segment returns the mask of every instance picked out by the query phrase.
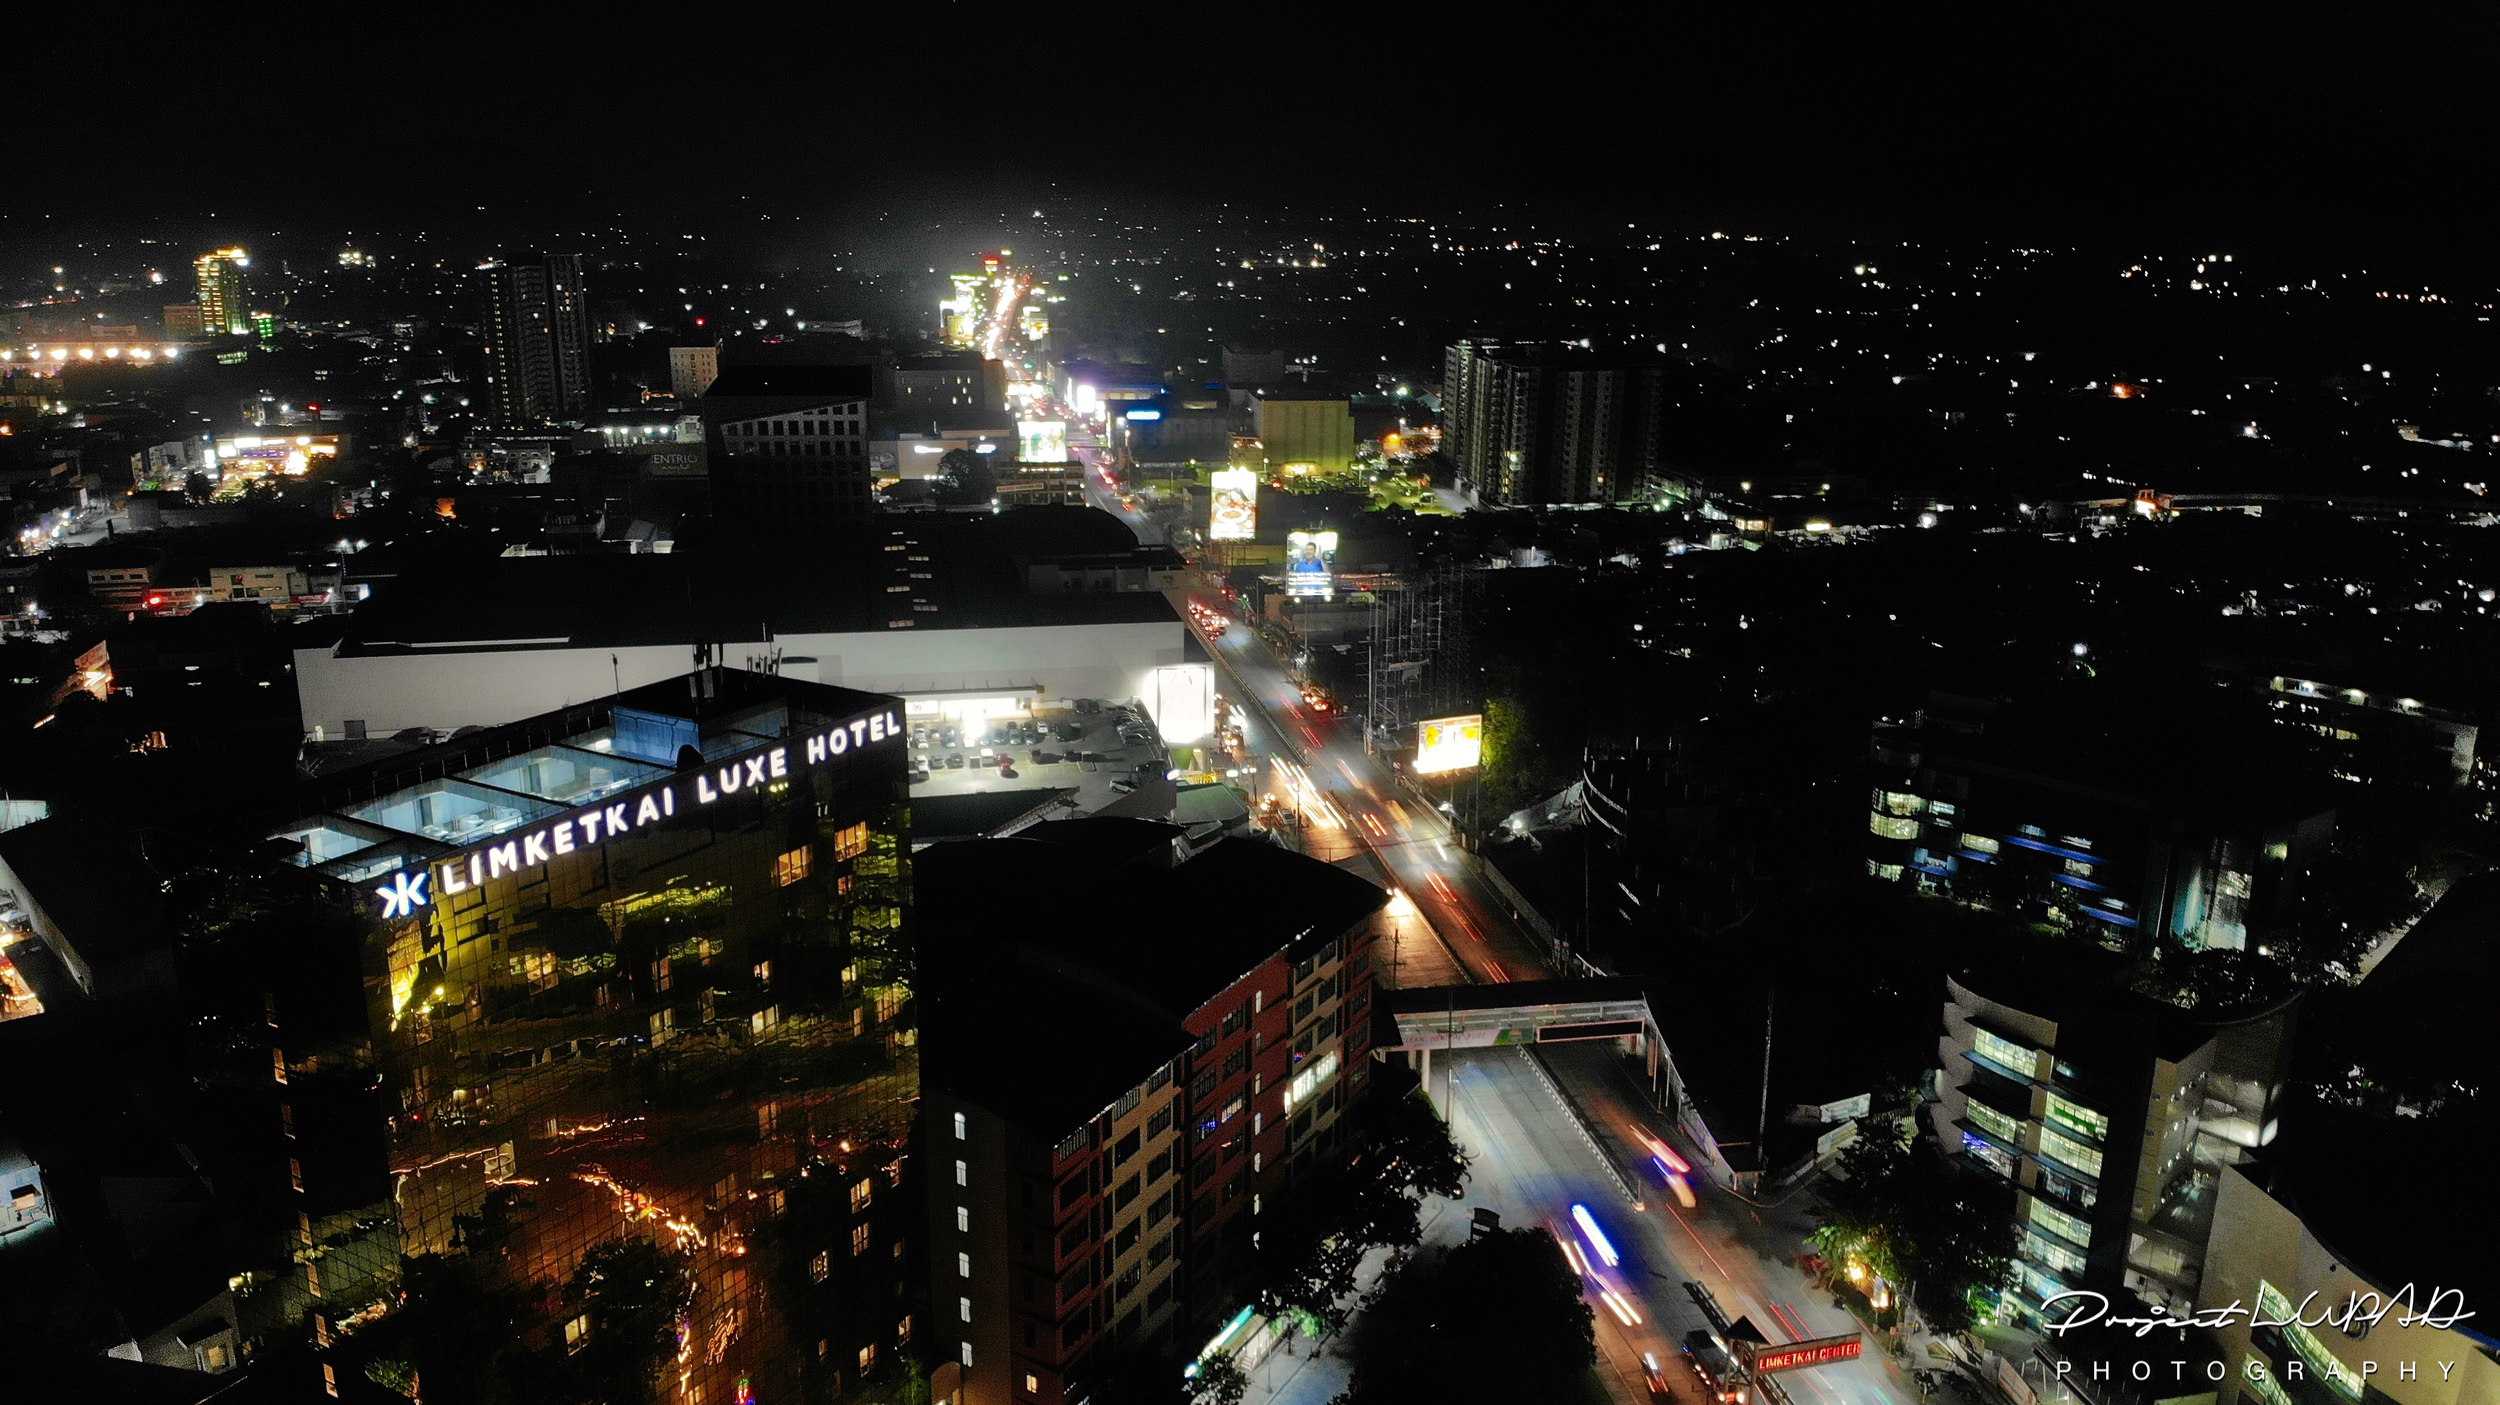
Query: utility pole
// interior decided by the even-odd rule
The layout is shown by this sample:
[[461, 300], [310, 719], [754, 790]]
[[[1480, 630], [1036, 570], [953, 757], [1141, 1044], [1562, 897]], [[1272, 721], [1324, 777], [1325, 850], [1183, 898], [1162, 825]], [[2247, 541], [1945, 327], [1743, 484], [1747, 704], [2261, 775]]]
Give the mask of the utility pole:
[[1762, 1086], [1755, 1147], [1758, 1165], [1756, 1191], [1760, 1192], [1770, 1170], [1767, 1151], [1767, 1119], [1770, 1096], [1771, 1058], [1776, 985], [1766, 984], [1765, 1023]]

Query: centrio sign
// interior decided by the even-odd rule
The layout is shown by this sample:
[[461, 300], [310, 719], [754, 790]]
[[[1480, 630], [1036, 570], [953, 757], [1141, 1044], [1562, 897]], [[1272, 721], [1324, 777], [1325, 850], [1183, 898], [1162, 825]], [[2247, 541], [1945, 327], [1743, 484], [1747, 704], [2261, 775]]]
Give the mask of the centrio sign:
[[[905, 732], [898, 714], [888, 711], [861, 717], [794, 741], [750, 752], [601, 804], [586, 807], [561, 819], [472, 848], [464, 856], [435, 863], [431, 872], [433, 894], [449, 896], [550, 863], [553, 859], [711, 805], [743, 792], [763, 789], [789, 777], [793, 771], [822, 765], [877, 743], [899, 742]], [[385, 918], [409, 916], [428, 903], [428, 873], [400, 874], [379, 890]]]

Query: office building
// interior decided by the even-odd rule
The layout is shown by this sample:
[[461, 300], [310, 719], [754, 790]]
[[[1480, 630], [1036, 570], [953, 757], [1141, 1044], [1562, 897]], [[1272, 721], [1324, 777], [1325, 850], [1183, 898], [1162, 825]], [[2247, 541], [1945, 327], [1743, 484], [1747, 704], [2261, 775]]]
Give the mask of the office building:
[[1446, 349], [1443, 376], [1442, 446], [1455, 463], [1459, 485], [1480, 501], [1503, 505], [1625, 501], [1645, 498], [1662, 466], [1668, 408], [1668, 367], [1662, 359], [1604, 354], [1567, 346], [1464, 337]]
[[1253, 401], [1254, 433], [1263, 445], [1269, 471], [1291, 475], [1304, 474], [1332, 475], [1352, 470], [1354, 458], [1354, 423], [1350, 401], [1346, 396], [1280, 386], [1260, 391]]
[[783, 536], [866, 519], [875, 512], [868, 448], [872, 372], [866, 366], [746, 365], [724, 369], [700, 402], [714, 488], [714, 516], [725, 529], [738, 533]]
[[937, 355], [901, 357], [879, 365], [875, 385], [875, 411], [880, 422], [889, 420], [905, 433], [972, 430], [1000, 434], [1012, 433], [1013, 425], [1007, 404], [1005, 368], [1001, 362], [967, 351]]
[[582, 256], [550, 253], [483, 265], [476, 271], [482, 299], [482, 335], [486, 359], [487, 407], [495, 425], [505, 427], [578, 422], [592, 410], [591, 323]]
[[2253, 745], [2182, 744], [2151, 756], [2130, 737], [2094, 737], [2045, 716], [1990, 722], [1993, 706], [1936, 698], [1907, 724], [1878, 726], [1874, 737], [1867, 866], [1870, 875], [2129, 948], [2173, 938], [2196, 948], [2245, 948], [2289, 922], [2305, 876], [2332, 848], [2336, 812], [2313, 791], [2266, 767]]
[[1998, 1303], [2001, 1319], [2036, 1329], [2046, 1300], [2070, 1289], [2129, 1294], [2180, 1311], [2196, 1300], [2218, 1180], [2264, 1145], [2286, 1087], [2293, 1000], [2204, 1018], [2121, 985], [2115, 963], [2034, 963], [1963, 972], [1949, 978], [1938, 1058], [1943, 1072], [1934, 1126], [1968, 1171], [2002, 1188], [2022, 1237], [2015, 1278]]
[[2279, 723], [2314, 736], [2338, 779], [2376, 787], [2435, 792], [2465, 789], [2473, 779], [2478, 727], [2461, 714], [2414, 698], [2306, 677], [2275, 675], [2264, 681], [2270, 707]]
[[[1143, 1360], [1171, 1370], [1249, 1300], [1249, 1268], [1264, 1218], [1345, 1152], [1338, 1128], [1369, 1082], [1372, 925], [1387, 896], [1363, 879], [1257, 841], [1227, 838], [1182, 863], [1173, 826], [1099, 819], [1038, 825], [1013, 838], [940, 845], [920, 855], [924, 976], [921, 1135], [930, 1172], [926, 1231], [932, 1341], [949, 1343], [932, 1389], [959, 1388], [967, 1405], [1052, 1405], [1098, 1398], [1113, 1370]], [[1192, 915], [1184, 932], [1162, 915], [1185, 907]], [[1045, 1036], [1053, 1057], [1033, 1057]]]
[[671, 347], [669, 357], [672, 393], [681, 406], [690, 405], [707, 391], [720, 372], [720, 351], [717, 345], [696, 347]]
[[162, 311], [162, 323], [165, 336], [171, 341], [195, 341], [206, 337], [206, 316], [204, 308], [198, 303], [166, 305]]

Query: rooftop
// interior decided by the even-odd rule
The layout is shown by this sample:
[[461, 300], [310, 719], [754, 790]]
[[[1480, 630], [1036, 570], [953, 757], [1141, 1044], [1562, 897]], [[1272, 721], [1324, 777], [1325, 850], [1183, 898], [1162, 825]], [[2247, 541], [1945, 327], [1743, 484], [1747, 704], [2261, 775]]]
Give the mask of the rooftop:
[[740, 364], [724, 367], [702, 396], [703, 403], [733, 399], [825, 396], [830, 398], [865, 399], [873, 394], [873, 368], [864, 365]]

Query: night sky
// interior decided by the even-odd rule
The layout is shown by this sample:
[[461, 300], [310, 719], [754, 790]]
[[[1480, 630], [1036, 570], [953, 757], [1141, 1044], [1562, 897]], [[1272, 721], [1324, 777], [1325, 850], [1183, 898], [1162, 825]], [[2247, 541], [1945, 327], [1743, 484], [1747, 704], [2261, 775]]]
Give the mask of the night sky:
[[[1017, 204], [1048, 190], [1156, 207], [1202, 200], [1440, 215], [1518, 211], [1541, 223], [2051, 241], [2103, 236], [2437, 255], [2473, 247], [2483, 230], [2477, 192], [2500, 153], [2491, 104], [2476, 90], [2500, 32], [2489, 20], [2410, 28], [2355, 10], [2314, 28], [2284, 12], [2183, 21], [2150, 9], [2058, 7], [2053, 19], [1965, 24], [1870, 7], [1731, 24], [1693, 21], [1679, 8], [1503, 11], [1470, 3], [1347, 22], [1332, 8], [1250, 6], [1237, 12], [920, 6], [909, 20], [857, 21], [857, 7], [829, 7], [790, 25], [753, 10], [671, 12], [671, 25], [623, 32], [459, 15], [408, 33], [346, 35], [333, 12], [303, 29], [239, 22], [229, 77], [167, 100], [81, 102], [81, 120], [45, 126], [59, 157], [17, 173], [0, 232], [15, 236], [46, 213], [63, 221], [248, 214], [380, 229], [608, 217], [768, 236], [765, 218], [913, 229], [967, 204]], [[104, 71], [146, 86], [199, 57], [190, 31], [100, 49]]]

